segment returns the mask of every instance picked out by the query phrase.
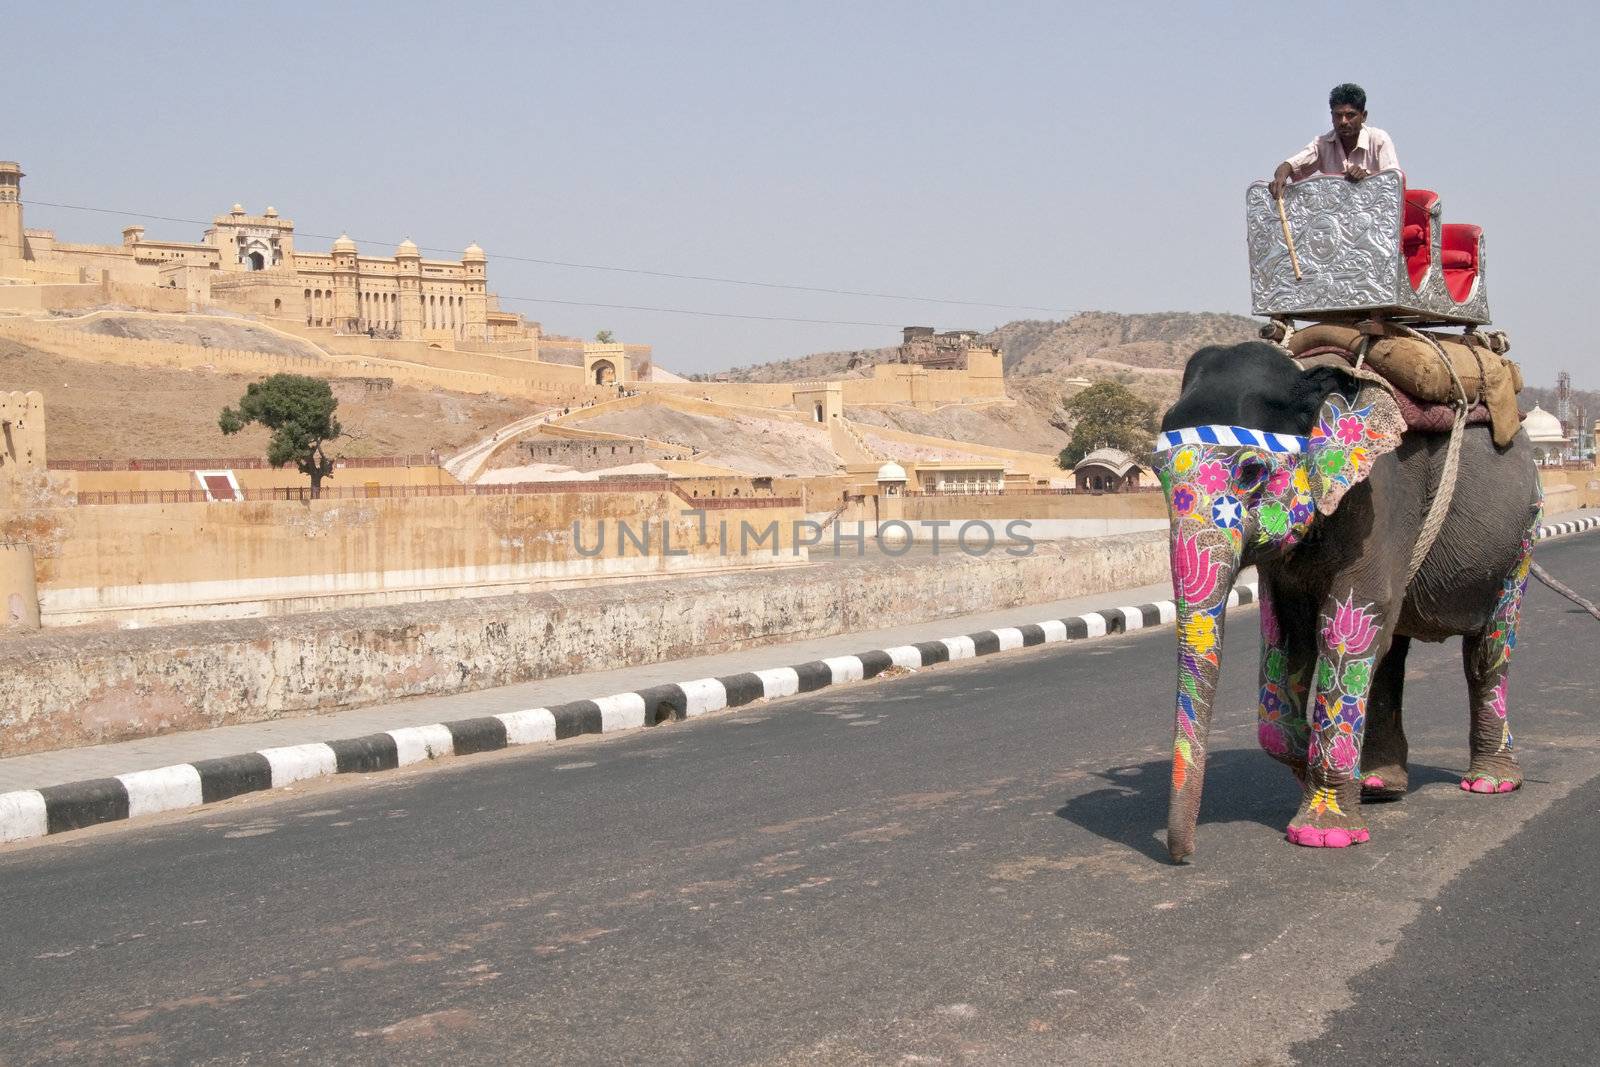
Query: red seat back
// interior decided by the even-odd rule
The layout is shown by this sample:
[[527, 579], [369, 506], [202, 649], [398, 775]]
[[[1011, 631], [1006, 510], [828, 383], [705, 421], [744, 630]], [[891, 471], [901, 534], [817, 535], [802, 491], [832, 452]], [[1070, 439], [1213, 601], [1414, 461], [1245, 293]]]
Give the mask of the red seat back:
[[1434, 191], [1423, 189], [1406, 189], [1402, 234], [1402, 250], [1406, 259], [1409, 278], [1414, 290], [1420, 285], [1431, 263], [1431, 212], [1439, 197]]

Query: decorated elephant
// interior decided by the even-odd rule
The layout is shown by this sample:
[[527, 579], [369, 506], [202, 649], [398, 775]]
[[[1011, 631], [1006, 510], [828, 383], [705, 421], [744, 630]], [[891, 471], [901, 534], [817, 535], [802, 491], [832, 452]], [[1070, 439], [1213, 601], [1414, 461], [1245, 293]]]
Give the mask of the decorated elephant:
[[1228, 595], [1241, 567], [1258, 567], [1262, 640], [1258, 734], [1262, 748], [1293, 770], [1303, 787], [1303, 799], [1286, 832], [1300, 846], [1341, 847], [1369, 840], [1360, 798], [1404, 794], [1407, 754], [1400, 710], [1409, 641], [1462, 636], [1470, 702], [1470, 765], [1461, 786], [1472, 793], [1507, 793], [1522, 784], [1507, 713], [1507, 682], [1542, 494], [1531, 447], [1521, 431], [1506, 449], [1495, 447], [1487, 425], [1467, 425], [1461, 432], [1454, 496], [1415, 576], [1407, 578], [1447, 461], [1449, 433], [1407, 433], [1391, 387], [1375, 375], [1334, 365], [1304, 369], [1273, 344], [1202, 348], [1187, 364], [1179, 398], [1163, 419], [1154, 457], [1168, 504], [1179, 652], [1168, 844], [1175, 861], [1193, 852]]

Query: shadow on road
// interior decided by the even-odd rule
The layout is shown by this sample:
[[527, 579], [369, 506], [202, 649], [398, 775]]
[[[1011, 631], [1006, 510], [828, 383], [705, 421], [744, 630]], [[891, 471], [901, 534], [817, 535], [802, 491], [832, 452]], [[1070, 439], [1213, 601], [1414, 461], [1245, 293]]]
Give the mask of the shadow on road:
[[[1169, 787], [1170, 761], [1155, 760], [1137, 764], [1114, 766], [1096, 774], [1112, 785], [1074, 797], [1054, 812], [1058, 816], [1106, 840], [1134, 850], [1158, 862], [1171, 863], [1165, 843]], [[1300, 789], [1290, 773], [1262, 753], [1251, 749], [1228, 749], [1212, 753], [1207, 766], [1205, 788], [1199, 826], [1250, 821], [1281, 832], [1295, 813]], [[1411, 791], [1430, 784], [1459, 782], [1460, 771], [1424, 764], [1413, 764], [1409, 769]]]

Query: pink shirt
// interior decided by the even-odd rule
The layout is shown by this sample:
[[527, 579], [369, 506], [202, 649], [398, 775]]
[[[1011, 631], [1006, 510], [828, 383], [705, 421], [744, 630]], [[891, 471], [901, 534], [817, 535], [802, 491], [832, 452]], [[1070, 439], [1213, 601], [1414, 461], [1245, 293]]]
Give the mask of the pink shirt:
[[1312, 141], [1303, 149], [1285, 160], [1293, 169], [1292, 177], [1294, 181], [1300, 181], [1317, 174], [1343, 175], [1347, 162], [1362, 166], [1370, 173], [1391, 169], [1400, 169], [1393, 142], [1384, 130], [1364, 125], [1359, 134], [1355, 149], [1347, 155], [1336, 132], [1331, 130]]

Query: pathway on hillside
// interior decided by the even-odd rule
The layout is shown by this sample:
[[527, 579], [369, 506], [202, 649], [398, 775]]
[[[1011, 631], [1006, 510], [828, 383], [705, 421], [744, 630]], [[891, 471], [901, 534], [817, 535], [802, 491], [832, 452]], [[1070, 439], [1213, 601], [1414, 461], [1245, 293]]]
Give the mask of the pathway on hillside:
[[559, 416], [559, 409], [551, 408], [518, 419], [499, 428], [489, 436], [474, 443], [444, 461], [444, 469], [461, 483], [471, 483], [476, 481], [485, 465], [494, 453], [511, 440], [544, 424]]

